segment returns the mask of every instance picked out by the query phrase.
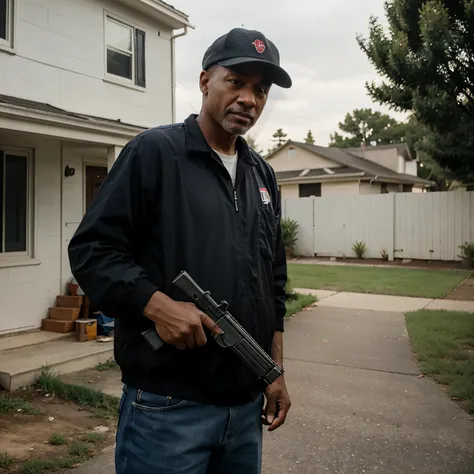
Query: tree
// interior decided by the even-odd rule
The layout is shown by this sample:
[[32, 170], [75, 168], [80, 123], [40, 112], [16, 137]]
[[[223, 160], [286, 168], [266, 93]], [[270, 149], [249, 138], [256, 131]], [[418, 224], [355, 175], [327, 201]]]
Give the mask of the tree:
[[305, 143], [310, 144], [314, 144], [315, 142], [313, 135], [311, 130], [309, 130], [307, 135], [305, 139]]
[[283, 132], [283, 131], [280, 127], [273, 135], [274, 140], [272, 140], [277, 142], [276, 148], [281, 146], [286, 142], [285, 138], [287, 137], [287, 134]]
[[331, 140], [329, 146], [342, 148], [355, 147], [359, 147], [365, 144], [366, 146], [399, 143], [405, 141], [406, 128], [405, 124], [397, 122], [395, 119], [378, 111], [374, 111], [370, 109], [357, 109], [350, 113], [346, 114], [344, 121], [338, 124], [339, 128], [346, 136], [344, 136], [336, 132], [330, 136]]
[[381, 84], [367, 83], [366, 88], [374, 101], [400, 111], [411, 111], [418, 121], [427, 127], [427, 134], [421, 147], [441, 168], [449, 170], [456, 179], [467, 182], [474, 177], [474, 0], [389, 0], [384, 4], [389, 27], [388, 34], [373, 16], [370, 20], [370, 31], [368, 39], [357, 36], [358, 44], [384, 80]]

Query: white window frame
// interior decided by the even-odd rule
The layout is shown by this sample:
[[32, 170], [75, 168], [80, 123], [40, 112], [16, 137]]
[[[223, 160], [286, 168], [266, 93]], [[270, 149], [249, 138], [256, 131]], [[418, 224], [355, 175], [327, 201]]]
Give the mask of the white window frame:
[[[139, 86], [135, 83], [136, 71], [136, 30], [138, 29], [144, 31], [145, 29], [141, 26], [131, 21], [125, 19], [109, 11], [104, 10], [104, 79], [106, 82], [110, 82], [131, 88], [140, 91], [144, 92], [147, 88]], [[107, 34], [108, 22], [109, 20], [131, 29], [132, 33], [132, 49], [131, 53], [132, 63], [132, 75], [131, 79], [126, 78], [112, 74], [108, 72], [108, 65], [107, 52], [109, 48], [107, 41]], [[130, 54], [130, 52], [111, 47], [110, 49], [118, 52], [122, 54]]]
[[[0, 149], [4, 154], [4, 158], [8, 154], [25, 157], [27, 160], [27, 185], [26, 190], [27, 194], [26, 199], [27, 205], [26, 228], [26, 250], [19, 252], [3, 252], [5, 235], [5, 230], [4, 219], [0, 223], [3, 227], [2, 232], [2, 242], [0, 242], [0, 265], [9, 261], [22, 260], [30, 259], [34, 258], [33, 251], [34, 234], [33, 229], [33, 198], [34, 194], [33, 189], [33, 154], [31, 149], [12, 146], [5, 146], [0, 143]], [[3, 187], [3, 194], [2, 204], [5, 199], [5, 187]]]
[[6, 17], [7, 21], [6, 27], [7, 39], [0, 38], [0, 49], [12, 53], [16, 52], [14, 48], [15, 46], [14, 37], [15, 29], [16, 7], [16, 0], [7, 0], [6, 3], [7, 10], [6, 11]]

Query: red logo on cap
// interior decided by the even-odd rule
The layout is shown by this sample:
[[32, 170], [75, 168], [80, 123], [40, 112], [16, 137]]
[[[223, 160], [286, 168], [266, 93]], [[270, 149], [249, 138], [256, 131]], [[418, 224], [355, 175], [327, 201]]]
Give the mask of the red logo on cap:
[[262, 54], [265, 51], [266, 47], [263, 41], [257, 39], [252, 43], [255, 47], [257, 51], [258, 52]]

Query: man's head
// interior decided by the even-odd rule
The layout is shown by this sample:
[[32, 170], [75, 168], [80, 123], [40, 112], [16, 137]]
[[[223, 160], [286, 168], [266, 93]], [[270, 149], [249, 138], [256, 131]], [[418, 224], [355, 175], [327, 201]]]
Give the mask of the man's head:
[[238, 28], [219, 38], [211, 45], [204, 55], [203, 64], [203, 71], [200, 78], [200, 87], [203, 94], [203, 110], [216, 122], [230, 134], [243, 135], [257, 122], [265, 106], [271, 85], [275, 84], [285, 88], [290, 88], [292, 84], [290, 76], [280, 66], [280, 59], [278, 50], [272, 42], [266, 39], [262, 33]]

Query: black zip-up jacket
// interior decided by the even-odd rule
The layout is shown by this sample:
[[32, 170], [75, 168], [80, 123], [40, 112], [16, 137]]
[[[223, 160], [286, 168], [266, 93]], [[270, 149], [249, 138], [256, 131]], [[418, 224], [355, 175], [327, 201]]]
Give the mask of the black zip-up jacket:
[[167, 396], [220, 405], [240, 404], [253, 400], [262, 389], [253, 373], [231, 352], [221, 348], [209, 337], [206, 346], [181, 351], [170, 344], [153, 353], [140, 332], [154, 325], [142, 313], [152, 294], [158, 290], [179, 301], [188, 301], [171, 283], [181, 270], [186, 270], [204, 290], [209, 290], [216, 301], [227, 300], [231, 313], [270, 355], [274, 331], [282, 331], [285, 312], [286, 257], [280, 229], [280, 204], [277, 184], [273, 169], [239, 137], [237, 141], [239, 156], [235, 186], [217, 154], [209, 146], [192, 114], [184, 123], [154, 128], [140, 134], [125, 146], [86, 213], [69, 246], [69, 257], [72, 271], [83, 291], [107, 316], [115, 318], [114, 352], [116, 360], [122, 370], [122, 382], [133, 387]]

